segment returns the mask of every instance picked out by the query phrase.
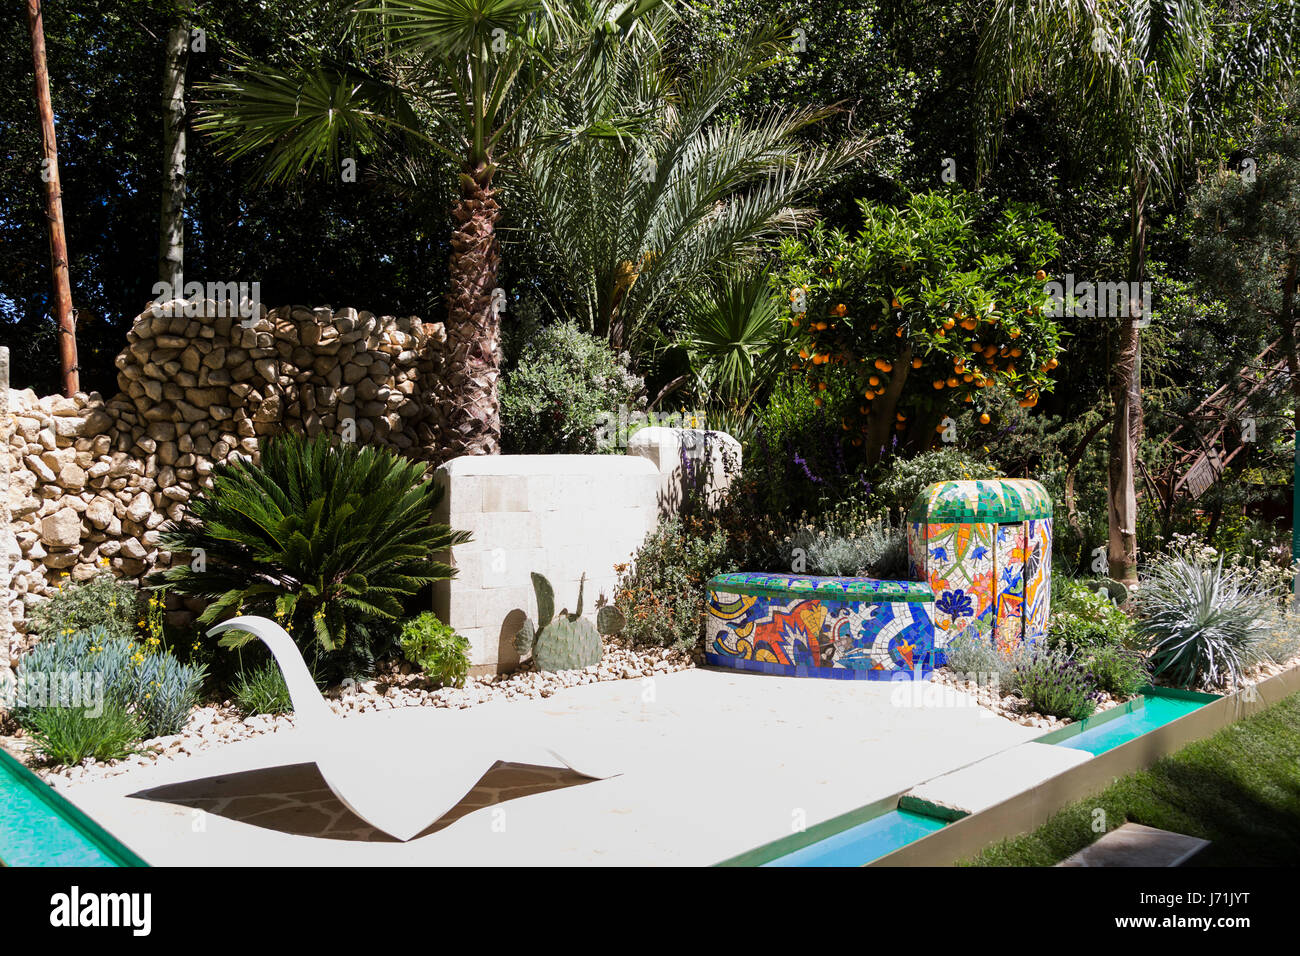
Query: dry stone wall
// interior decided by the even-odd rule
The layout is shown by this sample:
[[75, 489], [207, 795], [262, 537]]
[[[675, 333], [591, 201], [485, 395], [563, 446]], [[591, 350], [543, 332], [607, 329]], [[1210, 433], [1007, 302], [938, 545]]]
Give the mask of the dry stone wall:
[[[5, 391], [9, 408], [0, 425], [0, 467], [7, 472], [11, 532], [17, 543], [16, 560], [7, 562], [8, 608], [18, 632], [25, 632], [26, 609], [68, 579], [86, 580], [105, 568], [125, 578], [139, 578], [167, 556], [158, 552], [159, 526], [180, 516], [193, 492], [206, 483], [214, 465], [237, 455], [256, 456], [260, 437], [286, 429], [317, 435], [323, 431], [398, 450], [409, 457], [438, 461], [435, 390], [445, 336], [442, 324], [343, 309], [283, 306], [246, 323], [209, 301], [194, 307], [179, 303], [153, 304], [133, 322], [126, 349], [117, 357], [119, 394], [105, 400], [99, 393], [38, 397], [31, 391]], [[175, 624], [195, 608], [170, 607]]]

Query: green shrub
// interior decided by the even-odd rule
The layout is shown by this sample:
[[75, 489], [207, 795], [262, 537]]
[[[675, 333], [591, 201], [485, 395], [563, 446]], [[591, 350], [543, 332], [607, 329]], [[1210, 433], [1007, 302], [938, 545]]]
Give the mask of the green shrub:
[[817, 390], [801, 376], [787, 373], [776, 382], [746, 447], [738, 491], [753, 499], [756, 509], [765, 514], [791, 517], [804, 512], [816, 517], [847, 497], [868, 492], [870, 487], [860, 469], [861, 450], [852, 445], [853, 439], [841, 428], [840, 421], [850, 406], [856, 408], [855, 381], [847, 368], [829, 370], [825, 390]]
[[1095, 711], [1098, 700], [1096, 679], [1082, 666], [1064, 655], [1044, 648], [1032, 651], [1014, 667], [1015, 692], [1026, 701], [1029, 709], [1040, 714], [1072, 720], [1084, 719]]
[[1235, 686], [1245, 668], [1257, 661], [1271, 629], [1270, 625], [1277, 603], [1277, 594], [1243, 568], [1225, 566], [1221, 557], [1213, 563], [1189, 553], [1176, 553], [1154, 563], [1131, 601], [1138, 616], [1137, 637], [1148, 649], [1152, 673], [1185, 688]]
[[30, 628], [44, 639], [102, 627], [108, 636], [129, 639], [136, 634], [139, 617], [139, 596], [135, 587], [104, 572], [85, 582], [63, 581], [49, 601], [34, 607], [29, 618]]
[[139, 751], [138, 742], [145, 733], [142, 722], [137, 716], [118, 705], [110, 703], [100, 709], [81, 707], [43, 707], [32, 710], [26, 716], [24, 725], [30, 735], [35, 750], [43, 759], [56, 764], [74, 766], [89, 758], [99, 761], [122, 759]]
[[799, 552], [804, 556], [805, 566], [800, 573], [841, 576], [871, 576], [881, 578], [905, 577], [908, 563], [906, 528], [892, 524], [885, 518], [849, 514], [843, 517], [833, 515], [826, 520], [816, 523], [806, 520], [797, 523], [786, 539], [791, 553]]
[[164, 525], [161, 546], [180, 555], [201, 554], [205, 562], [179, 563], [161, 575], [176, 592], [212, 601], [198, 620], [204, 626], [236, 614], [254, 614], [276, 619], [292, 635], [315, 672], [327, 681], [367, 671], [373, 664], [378, 641], [394, 637], [405, 601], [433, 582], [453, 575], [453, 569], [433, 557], [470, 537], [432, 520], [443, 490], [426, 476], [426, 466], [372, 446], [332, 445], [328, 435], [310, 439], [288, 433], [265, 442], [260, 465], [237, 459], [213, 468], [211, 488], [192, 497], [185, 520]]
[[728, 540], [725, 531], [691, 518], [673, 517], [662, 522], [648, 537], [629, 564], [615, 566], [620, 576], [614, 603], [625, 619], [622, 635], [634, 644], [685, 647], [692, 647], [700, 640], [705, 616], [705, 585], [710, 578], [728, 566]]
[[265, 714], [280, 714], [292, 712], [293, 706], [287, 686], [279, 666], [272, 661], [254, 669], [250, 672], [241, 672], [232, 687], [232, 697], [238, 710], [246, 716]]
[[420, 668], [428, 678], [441, 686], [459, 687], [463, 685], [469, 669], [469, 641], [429, 611], [409, 620], [403, 625], [400, 641], [406, 659]]
[[14, 717], [26, 728], [31, 714], [41, 709], [91, 707], [100, 702], [118, 707], [137, 718], [149, 738], [179, 733], [197, 699], [204, 676], [203, 668], [182, 664], [155, 640], [140, 642], [110, 636], [104, 628], [97, 628], [42, 641], [20, 660], [15, 691]]
[[1114, 646], [1132, 647], [1134, 642], [1134, 625], [1132, 619], [1106, 596], [1097, 592], [1105, 586], [1101, 578], [1094, 581], [1080, 580], [1072, 581], [1054, 593], [1047, 638], [1048, 646], [1074, 653], [1087, 649]]
[[880, 482], [879, 490], [887, 506], [897, 515], [905, 515], [919, 494], [930, 484], [943, 481], [971, 479], [993, 479], [1000, 475], [995, 466], [956, 448], [944, 447], [921, 453], [910, 459], [900, 457], [892, 459], [889, 475]]
[[500, 406], [503, 452], [525, 454], [593, 453], [609, 449], [614, 437], [610, 429], [607, 441], [601, 442], [602, 424], [617, 420], [620, 405], [633, 409], [645, 406], [644, 381], [627, 369], [627, 358], [616, 355], [602, 339], [584, 333], [572, 322], [544, 327], [523, 349], [516, 367], [503, 377], [500, 386]]
[[1117, 698], [1129, 698], [1135, 696], [1142, 687], [1150, 681], [1145, 661], [1139, 653], [1128, 648], [1112, 644], [1097, 646], [1084, 652], [1082, 663], [1087, 672], [1092, 675], [1099, 689]]

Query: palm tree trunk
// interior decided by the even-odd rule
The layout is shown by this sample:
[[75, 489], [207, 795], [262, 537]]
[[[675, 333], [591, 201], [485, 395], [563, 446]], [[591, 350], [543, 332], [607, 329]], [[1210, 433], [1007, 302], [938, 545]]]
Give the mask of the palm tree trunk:
[[463, 170], [460, 179], [461, 198], [451, 212], [455, 223], [451, 239], [450, 284], [446, 329], [447, 340], [440, 385], [441, 429], [439, 455], [444, 459], [462, 455], [499, 453], [500, 446], [500, 423], [497, 393], [499, 370], [499, 316], [493, 305], [500, 259], [495, 229], [500, 213], [492, 181], [495, 168], [486, 162]]
[[46, 204], [54, 293], [53, 312], [58, 326], [60, 359], [65, 396], [70, 397], [80, 390], [78, 361], [61, 193], [56, 136], [50, 92], [40, 0], [27, 0], [27, 14], [34, 64], [36, 97], [42, 137], [43, 168], [42, 177], [46, 185]]
[[1148, 185], [1144, 177], [1135, 177], [1131, 188], [1129, 261], [1128, 280], [1130, 284], [1125, 313], [1120, 322], [1121, 335], [1112, 370], [1112, 393], [1115, 415], [1110, 435], [1108, 513], [1109, 522], [1108, 563], [1111, 576], [1127, 585], [1137, 582], [1136, 507], [1135, 466], [1142, 425], [1140, 378], [1139, 286], [1145, 263], [1146, 218], [1145, 208]]
[[163, 86], [163, 182], [162, 186], [158, 266], [159, 280], [171, 286], [175, 297], [182, 295], [184, 256], [184, 207], [186, 195], [185, 171], [186, 159], [185, 101], [184, 96], [190, 32], [189, 24], [183, 20], [172, 25], [167, 38]]

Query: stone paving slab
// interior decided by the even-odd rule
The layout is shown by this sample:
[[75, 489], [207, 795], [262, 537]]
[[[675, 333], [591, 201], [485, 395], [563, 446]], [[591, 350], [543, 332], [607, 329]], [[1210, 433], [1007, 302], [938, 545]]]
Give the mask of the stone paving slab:
[[[922, 700], [907, 684], [816, 680], [697, 669], [650, 679], [607, 682], [566, 689], [545, 700], [489, 703], [461, 710], [410, 708], [348, 717], [372, 725], [377, 745], [392, 750], [392, 786], [401, 789], [405, 761], [446, 759], [469, 745], [498, 761], [459, 806], [405, 845], [375, 833], [332, 798], [293, 729], [60, 790], [150, 863], [157, 865], [708, 865], [724, 860], [1024, 742], [1040, 732], [994, 716], [960, 694]], [[622, 775], [596, 782], [574, 775], [528, 738], [618, 769]]]
[[899, 808], [952, 820], [982, 811], [1029, 789], [1056, 775], [1092, 759], [1092, 753], [1048, 744], [1028, 742], [1003, 751], [926, 781], [910, 790], [900, 798]]
[[1208, 840], [1129, 822], [1108, 833], [1092, 844], [1056, 865], [1063, 867], [1176, 867], [1182, 865], [1210, 844]]

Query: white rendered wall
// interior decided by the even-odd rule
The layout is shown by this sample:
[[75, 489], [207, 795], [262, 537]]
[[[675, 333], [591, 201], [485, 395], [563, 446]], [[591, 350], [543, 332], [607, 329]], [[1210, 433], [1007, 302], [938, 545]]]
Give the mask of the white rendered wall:
[[459, 570], [455, 579], [434, 586], [434, 612], [469, 640], [474, 673], [509, 670], [518, 663], [513, 639], [525, 615], [535, 619], [537, 610], [529, 573], [539, 571], [552, 582], [557, 610], [575, 608], [579, 579], [585, 571], [584, 614], [594, 620], [597, 598], [612, 599], [617, 578], [613, 565], [628, 561], [657, 523], [660, 474], [649, 460], [635, 455], [494, 455], [457, 457], [438, 468], [437, 478], [445, 490], [437, 520], [473, 534], [472, 542], [454, 547], [450, 562]]

